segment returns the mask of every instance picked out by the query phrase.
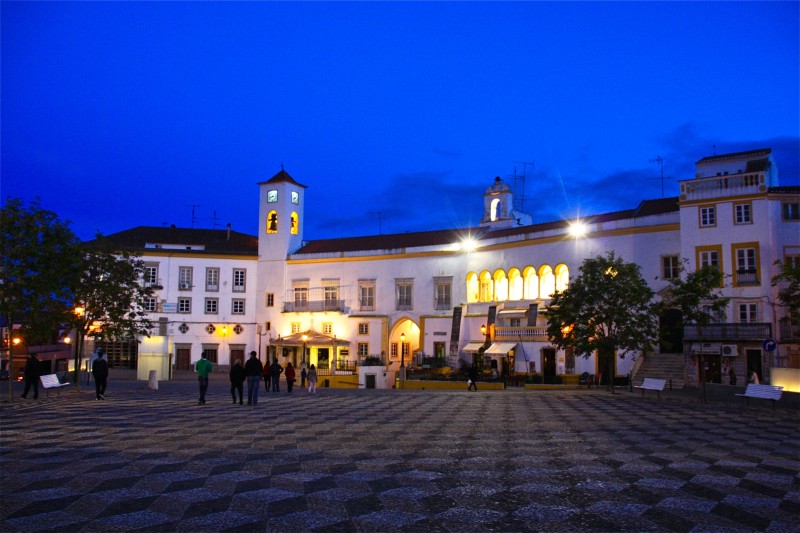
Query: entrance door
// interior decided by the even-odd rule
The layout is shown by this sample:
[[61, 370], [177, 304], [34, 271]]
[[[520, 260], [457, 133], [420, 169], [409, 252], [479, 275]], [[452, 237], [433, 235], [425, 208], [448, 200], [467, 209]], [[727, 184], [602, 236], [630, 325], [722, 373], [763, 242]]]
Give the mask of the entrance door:
[[246, 362], [245, 355], [245, 349], [231, 349], [229, 364], [232, 365], [237, 360], [241, 360], [243, 364]]
[[366, 374], [365, 377], [365, 384], [367, 389], [375, 389], [376, 387], [376, 375], [374, 374]]
[[543, 348], [541, 352], [542, 356], [542, 363], [543, 383], [554, 383], [556, 374], [556, 350], [553, 348]]
[[328, 348], [317, 348], [317, 365], [316, 365], [318, 369], [328, 369], [329, 365], [330, 357]]
[[680, 353], [683, 346], [683, 321], [681, 312], [673, 309], [668, 309], [659, 317], [660, 339], [659, 349], [661, 353]]
[[704, 356], [705, 370], [704, 376], [706, 382], [715, 383], [721, 383], [721, 356], [716, 354], [707, 354]]
[[176, 370], [191, 370], [191, 356], [190, 349], [186, 348], [180, 348], [176, 350]]
[[749, 379], [750, 373], [754, 370], [757, 374], [759, 378], [759, 382], [763, 382], [762, 357], [762, 352], [758, 349], [746, 349], [747, 367], [747, 374], [745, 379]]

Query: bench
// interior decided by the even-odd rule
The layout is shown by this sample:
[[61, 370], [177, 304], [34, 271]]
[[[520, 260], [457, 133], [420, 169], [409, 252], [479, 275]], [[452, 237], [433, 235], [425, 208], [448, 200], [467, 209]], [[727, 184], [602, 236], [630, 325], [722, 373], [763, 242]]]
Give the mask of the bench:
[[61, 383], [59, 379], [57, 374], [49, 374], [40, 376], [40, 380], [43, 387], [49, 397], [49, 389], [53, 388], [57, 389], [60, 396], [60, 390], [62, 387], [69, 386], [71, 383]]
[[664, 388], [666, 383], [666, 379], [652, 378], [644, 378], [642, 385], [634, 387], [642, 389], [642, 396], [644, 396], [645, 390], [653, 390], [657, 391], [659, 400], [660, 398], [660, 393]]
[[779, 386], [759, 384], [748, 384], [744, 393], [742, 394], [736, 394], [736, 396], [744, 397], [749, 407], [749, 398], [757, 398], [771, 400], [773, 403], [773, 409], [775, 409], [776, 402], [782, 397], [783, 386]]

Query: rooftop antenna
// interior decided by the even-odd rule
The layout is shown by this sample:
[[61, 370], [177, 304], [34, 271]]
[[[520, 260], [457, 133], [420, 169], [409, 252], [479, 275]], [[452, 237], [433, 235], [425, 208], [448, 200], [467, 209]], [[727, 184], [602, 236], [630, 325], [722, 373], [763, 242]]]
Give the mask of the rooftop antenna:
[[368, 212], [368, 215], [373, 218], [377, 218], [379, 225], [379, 235], [382, 235], [382, 221], [386, 218], [383, 213], [382, 211], [370, 211], [372, 212]]
[[516, 166], [514, 167], [514, 209], [519, 212], [524, 212], [525, 188], [525, 183], [527, 171], [527, 167], [529, 164], [533, 170], [535, 162], [521, 161], [514, 161], [515, 164], [522, 164], [523, 168], [521, 176], [517, 175]]
[[652, 179], [660, 179], [661, 183], [661, 198], [664, 199], [664, 180], [672, 178], [668, 176], [665, 178], [663, 168], [664, 159], [659, 155], [654, 158], [649, 160], [649, 162], [655, 162], [659, 164], [660, 168], [660, 178], [649, 178]]
[[188, 206], [192, 208], [191, 224], [191, 228], [195, 228], [194, 227], [196, 220], [196, 208], [201, 206], [198, 204], [187, 204]]

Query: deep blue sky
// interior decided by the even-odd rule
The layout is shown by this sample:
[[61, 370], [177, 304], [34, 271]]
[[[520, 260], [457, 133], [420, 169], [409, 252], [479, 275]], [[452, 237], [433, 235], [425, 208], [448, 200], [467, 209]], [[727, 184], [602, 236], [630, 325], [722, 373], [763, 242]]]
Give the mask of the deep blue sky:
[[307, 187], [306, 239], [378, 233], [377, 211], [382, 213], [384, 233], [477, 225], [482, 215], [482, 194], [496, 175], [507, 178], [524, 170], [519, 161], [536, 162], [527, 172], [525, 209], [537, 222], [635, 207], [641, 199], [661, 197], [659, 166], [649, 160], [663, 156], [667, 196], [677, 195], [677, 179], [692, 178], [694, 161], [711, 154], [772, 146], [784, 185], [800, 184], [800, 46], [798, 2], [526, 3], [282, 3], [2, 2], [2, 167], [0, 197], [41, 198], [43, 205], [70, 220], [81, 239], [143, 225], [192, 225], [192, 204], [196, 204], [196, 227], [222, 226], [257, 233], [257, 184], [284, 168]]

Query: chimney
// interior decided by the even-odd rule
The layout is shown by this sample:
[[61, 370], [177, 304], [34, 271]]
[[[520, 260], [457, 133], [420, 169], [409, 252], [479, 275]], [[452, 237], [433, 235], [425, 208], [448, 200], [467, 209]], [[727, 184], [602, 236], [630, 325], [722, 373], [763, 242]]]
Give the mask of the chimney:
[[226, 240], [230, 240], [231, 225], [229, 222], [227, 225], [227, 233]]

